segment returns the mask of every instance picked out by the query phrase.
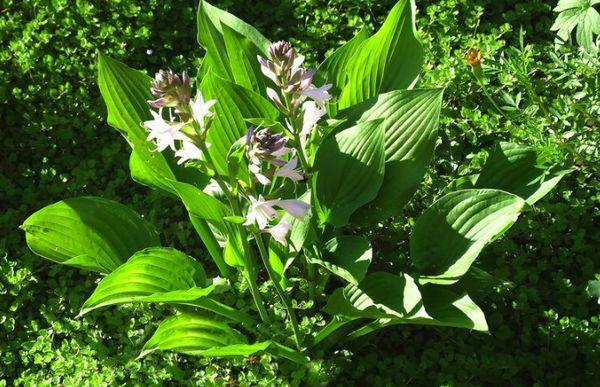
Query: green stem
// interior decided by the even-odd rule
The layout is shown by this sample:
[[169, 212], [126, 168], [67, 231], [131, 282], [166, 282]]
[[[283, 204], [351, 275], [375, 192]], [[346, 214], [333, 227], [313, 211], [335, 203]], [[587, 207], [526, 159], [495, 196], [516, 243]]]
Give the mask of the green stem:
[[268, 274], [275, 289], [282, 301], [286, 310], [291, 323], [294, 334], [296, 345], [299, 350], [301, 347], [301, 334], [297, 320], [290, 300], [279, 283], [273, 270], [269, 262], [268, 252], [265, 246], [261, 233], [255, 233], [255, 239], [257, 243], [263, 263], [267, 270]]
[[[243, 277], [247, 279], [252, 296], [260, 316], [263, 322], [270, 323], [270, 319], [266, 309], [256, 281], [257, 277], [256, 268], [252, 258], [252, 254], [247, 242], [247, 235], [244, 226], [236, 225], [240, 234], [246, 258], [246, 268], [248, 275]], [[228, 199], [235, 215], [240, 216], [242, 215], [241, 210], [238, 203], [227, 186], [222, 180], [216, 169], [211, 157], [205, 144], [201, 140], [199, 143], [201, 150], [205, 156], [205, 160], [209, 167], [215, 171], [215, 179]]]
[[476, 76], [476, 78], [484, 94], [491, 103], [495, 108], [506, 120], [510, 120], [509, 118], [496, 103], [489, 93], [486, 86], [480, 78]]

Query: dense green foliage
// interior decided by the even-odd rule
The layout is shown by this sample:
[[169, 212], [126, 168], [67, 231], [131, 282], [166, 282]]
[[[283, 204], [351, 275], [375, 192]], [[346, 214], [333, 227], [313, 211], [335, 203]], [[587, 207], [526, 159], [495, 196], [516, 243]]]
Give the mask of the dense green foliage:
[[[125, 1], [117, 2], [78, 1], [74, 7], [69, 1], [4, 1], [0, 18], [0, 126], [2, 130], [0, 245], [7, 255], [0, 262], [0, 380], [24, 384], [120, 383], [158, 384], [165, 380], [221, 384], [231, 380], [269, 385], [275, 379], [292, 383], [340, 378], [352, 383], [482, 384], [504, 380], [522, 384], [580, 384], [597, 378], [599, 327], [598, 304], [586, 294], [587, 282], [600, 272], [597, 256], [600, 188], [595, 168], [598, 162], [599, 66], [597, 58], [588, 57], [567, 45], [553, 56], [552, 5], [542, 1], [511, 2], [447, 0], [421, 3], [417, 24], [424, 32], [427, 68], [424, 86], [446, 86], [440, 143], [424, 187], [403, 218], [371, 231], [377, 239], [381, 257], [405, 244], [412, 219], [436, 199], [429, 193], [468, 184], [468, 176], [482, 166], [487, 154], [473, 151], [507, 139], [544, 147], [557, 160], [574, 154], [580, 169], [563, 180], [556, 191], [541, 202], [500, 241], [486, 250], [480, 260], [485, 269], [514, 283], [499, 286], [497, 292], [481, 305], [488, 316], [491, 335], [462, 331], [401, 326], [389, 329], [370, 339], [369, 344], [315, 363], [303, 370], [286, 363], [276, 364], [267, 358], [216, 362], [172, 355], [133, 360], [155, 327], [152, 312], [139, 307], [133, 310], [105, 309], [92, 317], [74, 318], [95, 286], [93, 278], [75, 269], [54, 268], [30, 254], [17, 227], [32, 211], [67, 196], [96, 195], [124, 202], [149, 218], [158, 228], [165, 244], [201, 256], [200, 244], [185, 220], [184, 208], [130, 181], [126, 146], [104, 122], [106, 112], [96, 84], [96, 48], [134, 67], [155, 69], [169, 65], [179, 70], [195, 67], [190, 58], [196, 55], [194, 3]], [[378, 24], [394, 2], [319, 1], [284, 1], [274, 9], [265, 2], [223, 2], [219, 3], [274, 38], [291, 38], [303, 50], [324, 54], [366, 25]], [[487, 81], [506, 117], [498, 113], [482, 93], [463, 58], [465, 50], [475, 44], [483, 51]], [[402, 266], [404, 257], [388, 256], [390, 263]], [[166, 209], [160, 213], [152, 211], [157, 203]]]

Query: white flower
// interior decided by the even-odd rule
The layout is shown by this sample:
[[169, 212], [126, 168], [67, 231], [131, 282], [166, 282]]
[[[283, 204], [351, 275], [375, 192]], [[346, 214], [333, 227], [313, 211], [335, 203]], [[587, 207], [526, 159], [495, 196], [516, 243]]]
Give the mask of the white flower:
[[150, 110], [154, 120], [146, 121], [142, 124], [151, 131], [147, 139], [148, 141], [155, 140], [157, 146], [157, 150], [161, 152], [168, 147], [175, 151], [175, 140], [184, 140], [188, 138], [179, 130], [184, 126], [184, 123], [175, 123], [164, 120], [161, 115], [162, 109], [157, 112]]
[[303, 123], [300, 135], [301, 142], [303, 147], [304, 147], [307, 139], [314, 128], [318, 122], [326, 113], [326, 109], [322, 106], [318, 106], [314, 101], [305, 101], [302, 106], [304, 112], [303, 119]]
[[249, 197], [251, 201], [251, 205], [249, 211], [247, 215], [247, 219], [244, 225], [249, 225], [257, 223], [261, 230], [265, 229], [268, 224], [272, 219], [281, 217], [273, 207], [277, 201], [275, 200], [266, 201], [261, 194], [258, 199], [258, 200], [252, 196]]
[[299, 200], [281, 200], [277, 199], [273, 200], [265, 200], [261, 194], [258, 199], [257, 199], [250, 195], [251, 204], [244, 225], [258, 224], [259, 229], [264, 230], [270, 221], [281, 216], [274, 207], [282, 208], [291, 215], [297, 218], [302, 219], [308, 213], [309, 205]]
[[332, 86], [332, 84], [327, 84], [317, 88], [312, 84], [310, 88], [303, 90], [299, 91], [299, 93], [308, 97], [315, 101], [315, 102], [321, 106], [324, 106], [324, 103], [333, 97], [327, 92]]
[[181, 149], [180, 149], [175, 152], [175, 156], [180, 158], [177, 163], [179, 165], [189, 160], [200, 160], [201, 158], [202, 152], [193, 142], [189, 141], [183, 141], [183, 145]]
[[275, 170], [274, 176], [286, 177], [294, 181], [300, 181], [304, 179], [303, 175], [296, 168], [298, 161], [297, 157], [293, 157], [284, 165], [276, 171]]
[[287, 245], [287, 235], [292, 226], [289, 222], [281, 221], [276, 226], [269, 228], [265, 229], [264, 232], [268, 233], [277, 241], [283, 245]]
[[198, 91], [196, 95], [195, 99], [190, 102], [190, 106], [192, 110], [192, 114], [194, 118], [198, 123], [203, 130], [205, 127], [205, 118], [210, 117], [214, 114], [209, 109], [218, 102], [214, 100], [205, 101], [201, 91]]

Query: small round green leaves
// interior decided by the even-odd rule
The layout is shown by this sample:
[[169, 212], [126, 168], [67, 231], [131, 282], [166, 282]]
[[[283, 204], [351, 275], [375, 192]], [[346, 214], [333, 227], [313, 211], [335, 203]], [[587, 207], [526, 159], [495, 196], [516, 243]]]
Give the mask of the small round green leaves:
[[421, 275], [419, 279], [421, 283], [451, 284], [458, 281], [467, 271], [485, 246], [505, 232], [516, 220], [526, 202], [522, 198], [504, 191], [489, 189], [470, 189], [453, 192], [441, 198], [425, 211], [417, 221], [410, 239], [410, 251], [412, 260]]
[[104, 273], [108, 273], [115, 269], [135, 252], [148, 247], [161, 245], [154, 227], [128, 207], [113, 201], [96, 197], [81, 197], [61, 201], [43, 208], [32, 215], [25, 221], [22, 227], [25, 231], [27, 243], [33, 252], [47, 259], [63, 264]]

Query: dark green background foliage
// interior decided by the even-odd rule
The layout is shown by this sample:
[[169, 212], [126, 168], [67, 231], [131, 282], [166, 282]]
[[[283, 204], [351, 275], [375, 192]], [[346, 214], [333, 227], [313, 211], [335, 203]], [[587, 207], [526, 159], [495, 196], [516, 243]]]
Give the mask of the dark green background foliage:
[[[132, 182], [127, 168], [128, 146], [105, 122], [106, 111], [96, 84], [95, 50], [151, 72], [166, 66], [179, 70], [195, 68], [200, 52], [195, 40], [195, 1], [126, 0], [110, 1], [70, 0], [19, 1], [3, 0], [0, 7], [0, 251], [5, 251], [0, 259], [0, 384], [160, 384], [164, 382], [223, 385], [235, 379], [241, 384], [313, 384], [319, 381], [342, 381], [348, 385], [449, 384], [581, 385], [598, 379], [600, 327], [599, 307], [585, 292], [587, 281], [599, 273], [600, 225], [600, 183], [597, 176], [600, 104], [598, 92], [600, 68], [597, 58], [586, 58], [573, 47], [562, 48], [553, 57], [551, 1], [461, 0], [419, 1], [418, 23], [428, 54], [422, 85], [446, 87], [440, 139], [435, 161], [419, 194], [404, 216], [370, 231], [381, 265], [401, 266], [405, 257], [392, 253], [398, 248], [406, 252], [408, 234], [416, 216], [440, 194], [463, 184], [482, 164], [489, 149], [499, 140], [510, 139], [542, 147], [556, 160], [575, 153], [578, 170], [564, 179], [555, 192], [536, 205], [505, 237], [488, 248], [480, 259], [482, 267], [513, 284], [500, 287], [481, 304], [488, 317], [491, 335], [453, 329], [397, 326], [378, 333], [362, 346], [331, 354], [303, 369], [267, 358], [218, 361], [159, 354], [138, 361], [134, 359], [154, 328], [160, 311], [140, 308], [107, 308], [80, 319], [74, 317], [94, 287], [95, 277], [73, 269], [53, 265], [31, 254], [18, 227], [31, 212], [60, 199], [84, 194], [103, 196], [130, 205], [158, 225], [164, 243], [201, 257], [203, 250], [178, 204]], [[394, 3], [390, 0], [290, 0], [281, 2], [228, 0], [216, 4], [255, 25], [270, 39], [291, 39], [313, 64], [365, 26], [377, 26]], [[509, 119], [499, 114], [481, 92], [463, 59], [464, 51], [475, 44], [484, 51], [486, 76], [495, 97]]]

